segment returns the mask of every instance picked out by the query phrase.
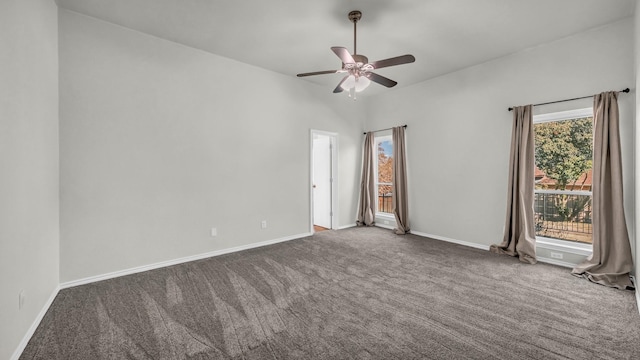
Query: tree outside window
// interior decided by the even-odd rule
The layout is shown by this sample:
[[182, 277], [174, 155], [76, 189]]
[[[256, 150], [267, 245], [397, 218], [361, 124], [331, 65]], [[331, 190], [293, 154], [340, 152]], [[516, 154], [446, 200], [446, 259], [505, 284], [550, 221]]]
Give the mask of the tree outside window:
[[382, 137], [376, 138], [377, 150], [377, 177], [378, 203], [377, 212], [386, 213], [392, 213], [392, 178], [393, 164], [392, 141], [390, 136], [386, 136]]
[[543, 172], [546, 177], [553, 180], [536, 184], [536, 188], [544, 189], [551, 188], [558, 190], [566, 190], [569, 184], [569, 190], [584, 190], [586, 185], [590, 191], [590, 184], [584, 182], [588, 179], [584, 176], [592, 167], [593, 149], [592, 118], [581, 118], [572, 120], [548, 122], [534, 125], [535, 137], [535, 159], [537, 168]]

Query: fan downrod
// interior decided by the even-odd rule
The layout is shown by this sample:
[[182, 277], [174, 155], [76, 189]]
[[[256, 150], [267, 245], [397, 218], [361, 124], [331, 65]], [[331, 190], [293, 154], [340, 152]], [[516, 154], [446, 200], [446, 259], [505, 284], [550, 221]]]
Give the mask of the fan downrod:
[[353, 52], [354, 50], [354, 55], [357, 54], [357, 22], [361, 19], [362, 15], [361, 11], [356, 10], [352, 10], [354, 11], [349, 12], [348, 16], [349, 20], [353, 23], [354, 31], [353, 42], [354, 40], [354, 47]]

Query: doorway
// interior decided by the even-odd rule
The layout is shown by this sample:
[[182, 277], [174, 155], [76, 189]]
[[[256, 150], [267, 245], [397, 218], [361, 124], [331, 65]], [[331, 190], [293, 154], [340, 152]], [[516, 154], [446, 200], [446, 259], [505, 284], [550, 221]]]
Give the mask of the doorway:
[[335, 228], [335, 213], [334, 209], [336, 190], [336, 172], [337, 134], [316, 130], [311, 130], [311, 233]]

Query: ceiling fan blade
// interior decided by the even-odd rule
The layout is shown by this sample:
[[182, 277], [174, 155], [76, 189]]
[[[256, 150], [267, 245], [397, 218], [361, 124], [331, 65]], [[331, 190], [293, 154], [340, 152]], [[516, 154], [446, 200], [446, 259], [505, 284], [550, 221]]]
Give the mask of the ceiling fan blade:
[[374, 68], [375, 69], [403, 64], [415, 62], [415, 57], [412, 55], [407, 54], [407, 55], [400, 56], [386, 59], [377, 61], [370, 63]]
[[326, 74], [330, 74], [337, 73], [339, 70], [338, 71], [334, 70], [328, 70], [326, 71], [321, 71], [305, 73], [297, 74], [297, 77], [302, 77], [309, 76]]
[[344, 77], [333, 91], [333, 93], [339, 93], [343, 91], [343, 88], [341, 86], [347, 79], [350, 75], [348, 75]]
[[376, 74], [377, 73], [368, 72], [365, 76], [371, 80], [372, 81], [387, 87], [392, 87], [398, 84], [397, 83], [397, 82], [380, 75]]
[[331, 50], [341, 59], [344, 64], [353, 64], [356, 62], [355, 61], [352, 56], [346, 48], [342, 47], [331, 47]]

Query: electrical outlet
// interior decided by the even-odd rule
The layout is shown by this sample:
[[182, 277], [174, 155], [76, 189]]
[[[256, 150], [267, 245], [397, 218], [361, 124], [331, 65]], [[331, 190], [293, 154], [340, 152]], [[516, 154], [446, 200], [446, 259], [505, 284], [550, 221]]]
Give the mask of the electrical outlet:
[[551, 257], [551, 258], [556, 259], [563, 259], [563, 254], [561, 253], [552, 252], [550, 253]]
[[23, 290], [21, 290], [19, 294], [18, 305], [19, 310], [21, 310], [24, 306], [25, 301], [26, 297], [25, 291]]
[[267, 222], [268, 221], [265, 220], [261, 221], [261, 227], [262, 229], [266, 229], [267, 227]]
[[211, 236], [213, 237], [217, 236], [217, 228], [213, 227], [211, 229]]

